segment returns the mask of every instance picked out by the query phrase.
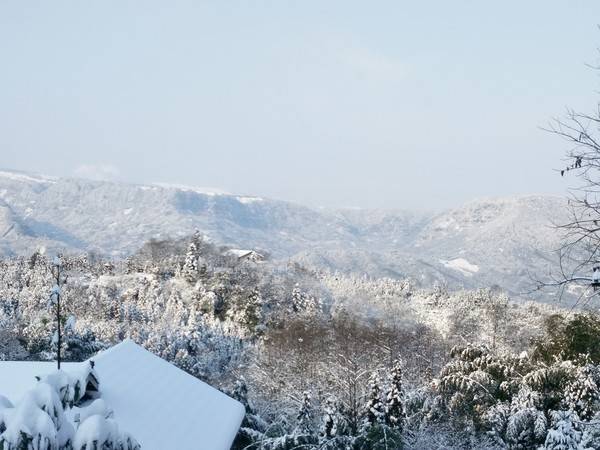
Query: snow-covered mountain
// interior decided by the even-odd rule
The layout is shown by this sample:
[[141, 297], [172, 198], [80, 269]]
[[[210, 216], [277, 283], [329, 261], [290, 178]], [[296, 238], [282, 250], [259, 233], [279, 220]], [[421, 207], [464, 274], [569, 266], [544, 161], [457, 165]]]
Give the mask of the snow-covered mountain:
[[352, 238], [351, 230], [333, 214], [326, 214], [286, 202], [198, 190], [193, 188], [175, 186], [139, 185], [77, 179], [57, 179], [0, 170], [0, 223], [1, 249], [4, 254], [18, 254], [29, 253], [36, 247], [32, 244], [42, 245], [51, 250], [59, 249], [91, 251], [123, 257], [135, 251], [147, 240], [184, 237], [199, 229], [216, 241], [244, 247], [267, 249], [276, 256], [285, 256], [310, 247], [318, 242], [341, 241]]
[[555, 261], [552, 251], [560, 244], [559, 234], [551, 225], [565, 220], [565, 200], [556, 197], [530, 196], [474, 201], [462, 207], [439, 214], [372, 210], [317, 210], [288, 202], [180, 186], [158, 185], [143, 185], [49, 177], [11, 171], [0, 171], [0, 253], [6, 255], [27, 254], [42, 246], [49, 250], [90, 251], [116, 256], [125, 256], [135, 251], [149, 239], [179, 238], [200, 230], [217, 242], [240, 248], [252, 248], [267, 252], [274, 258], [290, 259], [313, 267], [370, 274], [374, 276], [411, 277], [428, 284], [439, 281], [455, 286], [479, 287], [497, 284], [514, 293], [523, 292], [531, 286], [529, 274], [544, 274]]

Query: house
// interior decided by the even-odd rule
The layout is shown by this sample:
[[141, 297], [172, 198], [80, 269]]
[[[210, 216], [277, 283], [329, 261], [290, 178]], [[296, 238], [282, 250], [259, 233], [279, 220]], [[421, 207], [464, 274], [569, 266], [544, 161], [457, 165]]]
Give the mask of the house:
[[[121, 343], [93, 357], [93, 369], [98, 378], [101, 398], [110, 406], [118, 423], [140, 443], [143, 450], [229, 450], [246, 412], [240, 403], [142, 348], [129, 339]], [[15, 404], [34, 385], [37, 377], [43, 377], [55, 370], [55, 362], [26, 362], [0, 362], [0, 392]], [[68, 373], [81, 373], [82, 365], [89, 368], [90, 362], [78, 363], [62, 363], [63, 370]], [[86, 389], [95, 389], [94, 379], [87, 378]]]
[[236, 258], [240, 261], [250, 261], [256, 263], [262, 262], [266, 259], [265, 256], [253, 250], [231, 249], [227, 251], [226, 250], [225, 254]]

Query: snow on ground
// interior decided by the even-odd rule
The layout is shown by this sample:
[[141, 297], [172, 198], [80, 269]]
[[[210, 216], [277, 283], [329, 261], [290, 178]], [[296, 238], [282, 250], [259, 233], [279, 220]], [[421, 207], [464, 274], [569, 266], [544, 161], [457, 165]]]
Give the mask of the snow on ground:
[[435, 223], [435, 229], [438, 230], [445, 230], [454, 227], [455, 230], [460, 230], [461, 228], [457, 223], [455, 219], [454, 218], [449, 216], [450, 217], [445, 217], [439, 220]]
[[479, 271], [479, 266], [469, 263], [466, 259], [462, 258], [456, 258], [451, 260], [439, 260], [440, 263], [446, 267], [460, 272], [461, 273], [466, 276], [471, 276]]
[[189, 186], [180, 184], [162, 183], [153, 183], [153, 185], [159, 187], [169, 189], [176, 189], [176, 190], [193, 192], [201, 194], [213, 196], [216, 195], [231, 195], [231, 194], [223, 190], [217, 188], [201, 187]]
[[[139, 442], [144, 450], [163, 450], [167, 449], [190, 450], [228, 450], [238, 430], [245, 413], [244, 407], [238, 402], [140, 347], [131, 340], [127, 340], [93, 358], [100, 381], [101, 397], [114, 412], [115, 420]], [[49, 373], [56, 369], [55, 362], [0, 362], [0, 394], [4, 395], [15, 404], [35, 385], [35, 376]], [[80, 371], [81, 363], [65, 363], [63, 369], [68, 372]]]
[[265, 201], [262, 198], [258, 197], [236, 197], [239, 202], [243, 204], [248, 204]]
[[[35, 376], [41, 376], [49, 373], [56, 369], [56, 362], [38, 362], [20, 361], [14, 362], [4, 361], [0, 361], [0, 394], [6, 397], [14, 404], [18, 403], [27, 392], [31, 390], [36, 382]], [[67, 371], [77, 369], [80, 364], [76, 363], [61, 363], [61, 367]]]
[[43, 176], [45, 177], [39, 176], [35, 176], [31, 174], [27, 174], [23, 173], [7, 171], [0, 170], [0, 177], [11, 180], [16, 181], [24, 182], [45, 183], [54, 183], [57, 181], [51, 177]]
[[240, 258], [250, 254], [253, 253], [253, 250], [235, 249], [229, 249], [223, 254]]
[[256, 262], [260, 262], [264, 261], [265, 257], [261, 254], [253, 250], [230, 249], [223, 253], [224, 255], [231, 256], [235, 257], [239, 259], [247, 259]]

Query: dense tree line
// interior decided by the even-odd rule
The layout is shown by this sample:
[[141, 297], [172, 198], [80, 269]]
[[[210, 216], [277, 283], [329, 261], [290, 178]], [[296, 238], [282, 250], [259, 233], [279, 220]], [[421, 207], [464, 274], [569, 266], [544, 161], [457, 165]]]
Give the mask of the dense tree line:
[[[245, 405], [247, 414], [234, 448], [261, 449], [540, 448], [599, 448], [599, 352], [600, 321], [593, 311], [572, 313], [538, 303], [515, 303], [498, 290], [448, 292], [443, 286], [422, 289], [409, 280], [374, 279], [308, 271], [301, 267], [238, 257], [241, 253], [215, 246], [198, 234], [181, 241], [150, 242], [128, 260], [114, 261], [91, 255], [62, 257], [68, 280], [63, 288], [64, 324], [63, 356], [69, 360], [82, 360], [128, 336], [175, 365], [231, 394]], [[27, 258], [11, 258], [0, 261], [0, 359], [52, 359], [56, 351], [52, 313], [48, 300], [52, 279], [50, 258], [38, 252]]]

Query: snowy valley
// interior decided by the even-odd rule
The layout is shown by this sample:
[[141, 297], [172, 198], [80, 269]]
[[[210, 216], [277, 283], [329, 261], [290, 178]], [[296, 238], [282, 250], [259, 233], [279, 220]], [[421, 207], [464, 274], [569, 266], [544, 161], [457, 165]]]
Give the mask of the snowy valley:
[[[577, 420], [592, 420], [600, 406], [600, 377], [595, 337], [571, 343], [573, 332], [586, 336], [600, 332], [600, 321], [587, 314], [595, 308], [595, 300], [580, 304], [573, 318], [565, 308], [577, 301], [576, 290], [559, 295], [555, 288], [535, 292], [536, 282], [556, 266], [562, 235], [554, 226], [568, 219], [565, 199], [546, 196], [525, 196], [475, 201], [443, 213], [352, 209], [314, 209], [287, 202], [176, 185], [142, 185], [52, 177], [0, 170], [0, 281], [0, 360], [52, 361], [60, 348], [68, 370], [78, 361], [104, 361], [127, 338], [172, 364], [160, 393], [171, 391], [168, 382], [188, 374], [237, 400], [205, 420], [221, 417], [214, 426], [197, 428], [189, 417], [153, 436], [170, 418], [154, 415], [141, 420], [134, 398], [134, 386], [124, 392], [129, 376], [144, 367], [106, 374], [99, 365], [101, 398], [81, 404], [76, 396], [42, 428], [19, 419], [21, 411], [36, 411], [40, 418], [51, 405], [41, 393], [54, 389], [59, 399], [75, 388], [71, 377], [36, 363], [35, 369], [65, 383], [45, 385], [45, 377], [27, 394], [0, 398], [0, 441], [6, 450], [20, 449], [25, 436], [51, 448], [84, 450], [102, 440], [107, 448], [162, 450], [168, 441], [191, 450], [200, 442], [212, 442], [210, 450], [227, 450], [357, 449], [530, 448], [549, 442], [564, 427], [575, 427], [578, 440], [594, 446], [600, 435], [598, 427], [577, 428]], [[56, 267], [65, 272], [65, 286], [51, 289], [50, 305], [46, 300]], [[56, 339], [56, 293], [62, 295], [62, 339]], [[201, 393], [186, 410], [198, 406], [195, 418], [207, 413]], [[14, 366], [5, 366], [5, 386], [15, 385]], [[562, 351], [568, 362], [553, 359]], [[238, 422], [236, 407], [245, 412]], [[56, 254], [62, 254], [60, 266], [56, 266]], [[580, 360], [579, 352], [594, 352]], [[560, 416], [557, 406], [570, 411]]]

